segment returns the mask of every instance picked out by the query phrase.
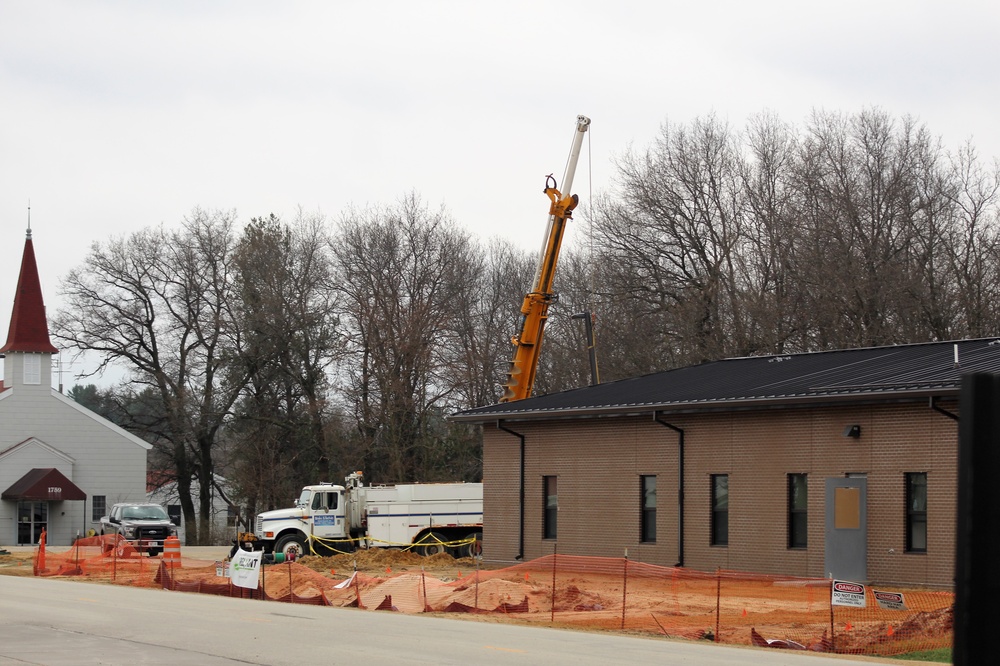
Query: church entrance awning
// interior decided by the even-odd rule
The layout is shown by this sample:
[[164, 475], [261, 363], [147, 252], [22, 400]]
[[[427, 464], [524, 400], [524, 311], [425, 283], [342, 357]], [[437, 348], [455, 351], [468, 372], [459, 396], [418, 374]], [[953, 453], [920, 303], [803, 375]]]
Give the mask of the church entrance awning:
[[0, 499], [7, 500], [32, 500], [43, 501], [86, 500], [86, 494], [56, 468], [36, 468], [29, 471], [0, 495]]

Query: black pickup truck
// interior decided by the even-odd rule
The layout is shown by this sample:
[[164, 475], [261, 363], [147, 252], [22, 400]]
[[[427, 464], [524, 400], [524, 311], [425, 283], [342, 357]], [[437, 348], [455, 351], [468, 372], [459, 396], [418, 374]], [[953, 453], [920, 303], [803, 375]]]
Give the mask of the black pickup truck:
[[112, 506], [109, 514], [101, 519], [101, 535], [117, 534], [135, 546], [139, 552], [146, 552], [152, 557], [163, 551], [164, 541], [168, 536], [177, 536], [177, 527], [171, 522], [165, 509], [160, 504], [144, 503], [119, 503]]

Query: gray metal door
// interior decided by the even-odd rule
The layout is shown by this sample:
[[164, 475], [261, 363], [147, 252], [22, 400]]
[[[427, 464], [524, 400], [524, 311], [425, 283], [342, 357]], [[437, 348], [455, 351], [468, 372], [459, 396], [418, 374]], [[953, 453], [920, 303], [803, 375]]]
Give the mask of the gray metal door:
[[867, 582], [867, 511], [866, 506], [867, 482], [866, 478], [827, 478], [825, 489], [825, 571], [831, 578], [860, 582]]

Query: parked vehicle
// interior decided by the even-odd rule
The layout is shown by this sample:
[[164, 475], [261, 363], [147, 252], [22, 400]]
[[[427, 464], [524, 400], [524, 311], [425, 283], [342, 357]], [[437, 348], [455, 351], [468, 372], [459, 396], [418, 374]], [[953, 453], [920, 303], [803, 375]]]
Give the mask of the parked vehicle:
[[293, 508], [264, 512], [257, 516], [252, 547], [268, 553], [280, 552], [288, 559], [307, 553], [351, 552], [356, 548], [411, 548], [425, 556], [449, 551], [458, 556], [477, 555], [480, 551], [482, 536], [482, 483], [454, 483], [400, 484], [364, 486], [362, 471], [347, 476], [345, 486], [324, 483], [305, 486]]
[[108, 515], [101, 518], [101, 535], [118, 535], [133, 545], [140, 553], [145, 552], [152, 556], [158, 555], [163, 549], [165, 539], [170, 536], [177, 536], [177, 527], [171, 522], [165, 509], [160, 504], [144, 503], [120, 503], [112, 506]]

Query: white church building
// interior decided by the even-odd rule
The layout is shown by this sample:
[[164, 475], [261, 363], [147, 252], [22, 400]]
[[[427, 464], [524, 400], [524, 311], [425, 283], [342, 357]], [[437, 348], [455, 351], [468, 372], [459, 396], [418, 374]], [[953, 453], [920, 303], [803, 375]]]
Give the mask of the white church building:
[[0, 389], [0, 545], [36, 545], [43, 529], [47, 531], [47, 544], [70, 546], [77, 535], [85, 535], [91, 529], [99, 530], [100, 518], [114, 502], [145, 501], [147, 452], [152, 446], [51, 388], [53, 355], [59, 352], [50, 341], [30, 229], [27, 233], [6, 344], [1, 349], [4, 371]]

